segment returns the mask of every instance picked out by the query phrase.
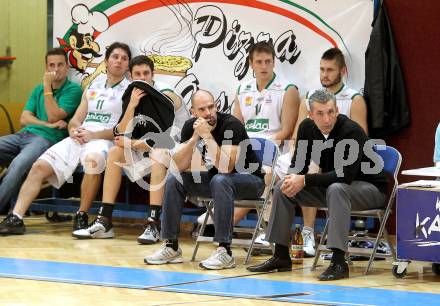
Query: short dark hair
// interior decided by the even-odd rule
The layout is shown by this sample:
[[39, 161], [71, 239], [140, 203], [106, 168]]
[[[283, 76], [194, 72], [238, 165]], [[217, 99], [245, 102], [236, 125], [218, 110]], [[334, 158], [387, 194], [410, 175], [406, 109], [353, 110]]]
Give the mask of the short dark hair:
[[340, 68], [342, 68], [346, 66], [346, 64], [344, 56], [342, 52], [339, 48], [331, 48], [326, 51], [323, 54], [321, 58], [323, 60], [336, 60], [336, 62]]
[[123, 50], [127, 53], [129, 61], [131, 60], [131, 52], [130, 48], [127, 44], [120, 42], [114, 42], [106, 49], [105, 56], [105, 60], [108, 60], [110, 56], [113, 51], [114, 50], [118, 48]]
[[272, 55], [272, 58], [275, 59], [275, 51], [272, 43], [264, 41], [260, 41], [262, 42], [258, 42], [251, 46], [250, 50], [249, 51], [249, 60], [252, 61], [253, 59], [253, 55], [255, 52], [262, 53], [266, 53]]
[[67, 62], [68, 64], [67, 55], [63, 48], [57, 47], [59, 48], [55, 48], [48, 50], [45, 56], [45, 61], [47, 65], [47, 62], [48, 56], [57, 55], [63, 56], [65, 60], [66, 64]]
[[330, 100], [334, 102], [335, 106], [337, 105], [336, 102], [336, 98], [334, 94], [333, 94], [327, 90], [323, 89], [324, 90], [317, 90], [308, 98], [309, 102], [310, 110], [314, 109], [313, 108], [312, 106], [314, 102], [321, 104], [325, 104], [330, 101]]
[[148, 56], [144, 55], [138, 55], [131, 60], [129, 64], [129, 69], [130, 73], [131, 73], [134, 66], [145, 65], [149, 66], [151, 70], [151, 72], [154, 72], [154, 63]]

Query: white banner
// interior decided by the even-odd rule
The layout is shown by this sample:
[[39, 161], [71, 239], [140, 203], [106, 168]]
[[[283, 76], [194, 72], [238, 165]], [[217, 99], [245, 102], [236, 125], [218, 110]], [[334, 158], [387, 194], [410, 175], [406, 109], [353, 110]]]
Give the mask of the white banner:
[[127, 1], [117, 0], [56, 0], [54, 4], [53, 46], [62, 46], [69, 51], [69, 60], [72, 67], [70, 75], [73, 80], [86, 83], [102, 75], [105, 47], [115, 41], [126, 42], [131, 48], [133, 55], [145, 54], [154, 57], [156, 66], [155, 78], [173, 85], [188, 103], [192, 92], [197, 88], [209, 89], [217, 97], [221, 111], [228, 111], [234, 98], [236, 89], [240, 81], [254, 77], [247, 61], [249, 47], [258, 40], [273, 40], [276, 52], [275, 72], [297, 85], [302, 96], [308, 89], [319, 85], [319, 63], [322, 53], [331, 46], [339, 47], [345, 54], [349, 72], [346, 82], [355, 89], [361, 90], [364, 80], [364, 55], [368, 42], [373, 14], [373, 0], [340, 0], [336, 1], [304, 0], [295, 1], [281, 0], [248, 1], [244, 0], [205, 1], [197, 0], [131, 0]]

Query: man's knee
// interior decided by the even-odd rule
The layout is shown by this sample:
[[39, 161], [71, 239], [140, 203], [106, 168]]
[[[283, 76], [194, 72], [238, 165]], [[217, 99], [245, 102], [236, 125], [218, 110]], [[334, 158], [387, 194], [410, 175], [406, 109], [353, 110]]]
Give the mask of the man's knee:
[[125, 163], [126, 161], [124, 148], [122, 148], [118, 146], [114, 146], [108, 151], [108, 155], [105, 167], [121, 167], [121, 164]]
[[173, 175], [169, 175], [166, 181], [166, 185], [165, 186], [166, 190], [175, 190], [182, 185], [177, 178]]
[[51, 170], [51, 166], [46, 162], [42, 160], [37, 160], [32, 166], [30, 171], [28, 177], [34, 177], [34, 178], [38, 177], [42, 179], [48, 176], [48, 174]]
[[150, 158], [155, 162], [163, 165], [168, 166], [170, 158], [169, 151], [166, 149], [155, 149], [150, 152]]
[[119, 146], [114, 146], [109, 149], [111, 150], [108, 150], [108, 155], [109, 159], [111, 157], [116, 158], [123, 155], [124, 153], [124, 148], [123, 148]]
[[233, 188], [233, 182], [229, 174], [217, 174], [213, 176], [210, 182], [211, 191], [212, 190], [218, 189], [221, 188], [221, 189], [228, 188]]
[[85, 157], [83, 161], [83, 165], [84, 169], [87, 174], [100, 174], [104, 172], [106, 163], [105, 158], [102, 154], [96, 153], [90, 153], [85, 156]]
[[273, 189], [273, 193], [272, 195], [273, 197], [277, 197], [281, 195], [282, 195], [281, 186], [283, 182], [283, 180], [282, 180], [277, 183], [276, 184]]
[[329, 186], [327, 189], [327, 195], [336, 193], [341, 194], [339, 193], [343, 193], [347, 192], [345, 190], [348, 185], [344, 183], [334, 183], [330, 185]]
[[[343, 198], [347, 198], [347, 194], [346, 189], [349, 185], [348, 185], [344, 183], [332, 183], [327, 189], [326, 194], [327, 204], [329, 207], [333, 204], [336, 204], [340, 206], [344, 204], [340, 201], [341, 197]], [[331, 199], [336, 197], [338, 199], [337, 203], [332, 203], [335, 201], [331, 201]]]

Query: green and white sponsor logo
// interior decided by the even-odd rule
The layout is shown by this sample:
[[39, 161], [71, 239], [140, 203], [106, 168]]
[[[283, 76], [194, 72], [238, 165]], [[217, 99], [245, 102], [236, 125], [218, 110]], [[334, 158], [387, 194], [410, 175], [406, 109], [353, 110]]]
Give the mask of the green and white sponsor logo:
[[256, 132], [265, 131], [269, 130], [269, 119], [251, 119], [246, 122], [245, 127], [246, 131], [251, 132]]
[[87, 115], [85, 122], [94, 122], [107, 123], [109, 122], [111, 118], [111, 114], [109, 113], [105, 113], [89, 112]]

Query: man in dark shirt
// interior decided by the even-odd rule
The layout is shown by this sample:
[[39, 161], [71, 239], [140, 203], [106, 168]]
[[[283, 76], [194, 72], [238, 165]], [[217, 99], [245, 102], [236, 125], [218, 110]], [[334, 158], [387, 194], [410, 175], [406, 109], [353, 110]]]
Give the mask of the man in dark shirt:
[[[235, 262], [230, 249], [232, 238], [234, 200], [243, 199], [256, 199], [263, 193], [264, 185], [261, 163], [252, 149], [247, 150], [249, 143], [249, 138], [242, 123], [230, 114], [217, 113], [214, 97], [207, 91], [199, 90], [193, 94], [191, 110], [194, 117], [185, 122], [182, 131], [181, 144], [172, 159], [180, 172], [169, 176], [166, 183], [161, 226], [161, 238], [165, 240], [163, 246], [153, 254], [144, 258], [145, 263], [154, 264], [179, 263], [183, 262], [181, 250], [178, 245], [178, 232], [185, 196], [192, 196], [213, 197], [215, 212], [214, 217], [215, 233], [214, 240], [220, 244], [217, 250], [207, 259], [200, 262], [200, 267], [206, 269], [223, 269], [235, 267]], [[193, 149], [200, 149], [203, 161], [208, 171], [202, 172], [183, 172], [194, 164]]]
[[[328, 269], [319, 276], [319, 280], [334, 280], [349, 277], [349, 272], [345, 257], [348, 246], [348, 234], [350, 222], [350, 210], [363, 210], [384, 207], [387, 182], [385, 175], [379, 166], [379, 158], [372, 149], [372, 145], [364, 131], [358, 124], [343, 115], [339, 115], [334, 95], [326, 91], [319, 90], [312, 94], [309, 101], [310, 107], [309, 117], [301, 123], [298, 130], [296, 148], [288, 174], [285, 178], [276, 185], [273, 196], [273, 208], [269, 223], [267, 240], [276, 244], [274, 257], [259, 265], [248, 267], [249, 272], [276, 271], [290, 271], [292, 265], [289, 253], [290, 228], [293, 220], [296, 204], [310, 206], [312, 202], [321, 207], [328, 207], [329, 213], [329, 232], [326, 246], [333, 251], [332, 261]], [[322, 169], [321, 173], [307, 174], [311, 159]], [[375, 167], [370, 167], [375, 160]]]

